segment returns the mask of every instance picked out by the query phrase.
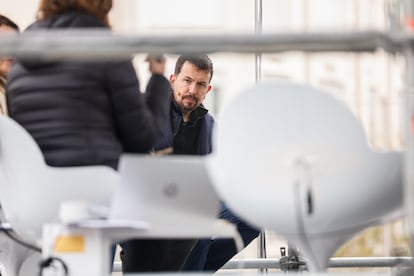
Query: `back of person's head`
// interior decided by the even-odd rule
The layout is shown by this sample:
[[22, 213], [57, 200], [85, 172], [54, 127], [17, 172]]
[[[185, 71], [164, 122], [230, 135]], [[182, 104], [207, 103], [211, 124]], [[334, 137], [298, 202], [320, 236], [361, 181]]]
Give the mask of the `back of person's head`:
[[203, 55], [182, 55], [178, 58], [176, 62], [174, 74], [177, 75], [181, 72], [183, 65], [186, 61], [194, 65], [199, 69], [206, 72], [210, 73], [210, 81], [211, 81], [213, 74], [213, 64], [211, 60], [206, 54], [201, 54]]
[[38, 11], [37, 18], [39, 20], [43, 20], [71, 11], [77, 11], [87, 13], [92, 15], [96, 17], [102, 21], [109, 27], [109, 23], [108, 14], [112, 7], [112, 0], [41, 0]]
[[0, 14], [0, 28], [1, 26], [5, 26], [9, 27], [17, 32], [19, 32], [19, 28], [17, 24], [7, 17], [3, 15]]

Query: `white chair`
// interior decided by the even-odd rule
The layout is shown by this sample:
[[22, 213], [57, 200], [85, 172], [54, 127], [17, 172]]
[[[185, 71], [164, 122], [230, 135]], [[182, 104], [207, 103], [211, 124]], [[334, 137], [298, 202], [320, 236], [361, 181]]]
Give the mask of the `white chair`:
[[42, 226], [47, 222], [58, 221], [60, 204], [65, 201], [74, 200], [78, 201], [83, 200], [95, 204], [109, 205], [112, 193], [119, 179], [118, 175], [114, 169], [104, 166], [70, 167], [64, 168], [52, 167], [47, 165], [38, 146], [29, 133], [13, 120], [0, 114], [0, 172], [1, 176], [0, 187], [0, 200], [6, 220], [10, 223], [14, 231], [27, 242], [41, 246]]
[[323, 92], [310, 87], [286, 82], [275, 82], [258, 85], [237, 96], [223, 112], [218, 120], [214, 135], [214, 152], [210, 158], [209, 166], [216, 188], [221, 196], [234, 211], [256, 226], [275, 231], [297, 246], [308, 260], [308, 269], [315, 271], [323, 271], [327, 266], [329, 259], [342, 243], [367, 226], [382, 222], [400, 214], [402, 203], [402, 154], [398, 152], [375, 152], [368, 146], [363, 129], [359, 122], [343, 103]]
[[[105, 275], [109, 273], [110, 250], [109, 246], [112, 242], [130, 238], [146, 238], [150, 237], [167, 238], [208, 237], [215, 235], [240, 238], [234, 226], [215, 219], [214, 210], [218, 210], [219, 199], [212, 189], [204, 170], [204, 159], [200, 157], [194, 159], [169, 157], [155, 158], [139, 155], [125, 155], [121, 157], [120, 174], [108, 167], [102, 166], [72, 167], [61, 168], [48, 166], [44, 161], [42, 153], [33, 139], [21, 126], [11, 119], [0, 115], [0, 176], [0, 198], [6, 219], [11, 225], [14, 231], [26, 241], [42, 246], [42, 255], [46, 257], [51, 256], [61, 257], [69, 267], [71, 275]], [[152, 200], [145, 198], [143, 205], [135, 205], [135, 201], [144, 193], [150, 196], [160, 197], [163, 193], [156, 190], [149, 192], [148, 188], [152, 187], [152, 180], [157, 185], [177, 185], [174, 193], [164, 199]], [[85, 206], [83, 202], [90, 204], [111, 206], [110, 219], [96, 220], [85, 217]], [[188, 198], [189, 193], [195, 189], [187, 189], [182, 186], [190, 184], [194, 179], [200, 187], [199, 195]], [[146, 214], [136, 216], [144, 207], [150, 210], [149, 205], [163, 211], [150, 216]], [[189, 178], [181, 174], [187, 168], [204, 174]], [[174, 175], [168, 165], [177, 166], [181, 173]], [[165, 167], [166, 171], [160, 170], [159, 164]], [[173, 178], [176, 183], [171, 183], [169, 178]], [[74, 250], [78, 245], [80, 239], [82, 245]], [[181, 202], [182, 195], [187, 199]], [[120, 180], [122, 175], [121, 185], [117, 185]], [[182, 206], [189, 206], [185, 211]], [[157, 175], [164, 176], [161, 180]], [[75, 243], [70, 237], [75, 237]], [[149, 169], [154, 173], [148, 174]], [[154, 202], [161, 204], [158, 207]]]

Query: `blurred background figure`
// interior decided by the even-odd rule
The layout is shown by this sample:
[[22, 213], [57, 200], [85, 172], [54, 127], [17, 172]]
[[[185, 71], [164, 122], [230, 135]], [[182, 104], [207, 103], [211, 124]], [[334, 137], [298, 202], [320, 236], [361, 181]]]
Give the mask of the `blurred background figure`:
[[[12, 58], [8, 57], [0, 57], [0, 113], [7, 115], [7, 111], [5, 91], [7, 74], [8, 74], [11, 65], [13, 61]], [[19, 28], [17, 24], [7, 17], [3, 15], [0, 14], [0, 33], [17, 33], [19, 32]]]

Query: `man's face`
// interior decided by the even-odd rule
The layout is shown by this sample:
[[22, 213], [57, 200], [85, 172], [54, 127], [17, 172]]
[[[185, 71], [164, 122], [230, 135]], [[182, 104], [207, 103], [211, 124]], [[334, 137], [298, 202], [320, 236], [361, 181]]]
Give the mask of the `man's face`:
[[[7, 57], [0, 57], [0, 75], [5, 76], [3, 77], [7, 76], [8, 73], [11, 65], [13, 61], [11, 58]], [[10, 33], [16, 33], [18, 32], [14, 29], [6, 25], [0, 25], [0, 32], [3, 33], [9, 32]]]
[[211, 90], [210, 79], [210, 73], [206, 71], [201, 70], [194, 65], [186, 61], [181, 68], [181, 72], [177, 75], [171, 75], [170, 80], [173, 91], [175, 101], [181, 108], [183, 113], [190, 112], [194, 110], [201, 104], [205, 97], [207, 93]]

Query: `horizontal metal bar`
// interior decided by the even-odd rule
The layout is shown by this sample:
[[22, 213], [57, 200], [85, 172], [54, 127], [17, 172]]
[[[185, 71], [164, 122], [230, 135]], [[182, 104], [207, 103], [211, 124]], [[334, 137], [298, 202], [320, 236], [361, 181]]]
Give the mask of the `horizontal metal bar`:
[[412, 39], [411, 35], [398, 35], [375, 31], [347, 32], [334, 32], [255, 34], [184, 35], [158, 35], [154, 36], [124, 35], [114, 35], [107, 31], [77, 31], [41, 31], [24, 33], [17, 36], [3, 34], [0, 38], [0, 56], [14, 56], [18, 58], [52, 61], [59, 60], [77, 60], [81, 61], [96, 60], [108, 60], [128, 58], [133, 54], [140, 53], [170, 53], [174, 54], [193, 53], [231, 52], [236, 53], [272, 53], [288, 51], [324, 52], [329, 51], [335, 51], [371, 52], [381, 48], [387, 51], [397, 51], [402, 43]]
[[[331, 268], [361, 267], [385, 267], [406, 266], [410, 266], [414, 265], [412, 257], [336, 257], [330, 259], [328, 266]], [[280, 269], [279, 260], [275, 258], [267, 258], [263, 259], [260, 258], [256, 259], [237, 259], [231, 260], [223, 266], [223, 269]], [[114, 262], [113, 272], [120, 272], [122, 267], [121, 262]]]
[[263, 259], [259, 258], [260, 259], [237, 259], [231, 260], [224, 265], [223, 269], [273, 269], [278, 269], [279, 267], [279, 263], [278, 259], [267, 258]]
[[[329, 262], [328, 267], [334, 268], [343, 267], [392, 267], [400, 265], [405, 266], [409, 266], [413, 265], [413, 259], [410, 257], [337, 257], [335, 258], [331, 258]], [[223, 269], [235, 269], [239, 268], [248, 269], [275, 268], [280, 268], [278, 261], [278, 259], [256, 259], [230, 260], [228, 263], [224, 265]]]
[[383, 267], [406, 266], [410, 266], [414, 265], [412, 257], [337, 257], [335, 258], [331, 258], [329, 262], [329, 267]]

